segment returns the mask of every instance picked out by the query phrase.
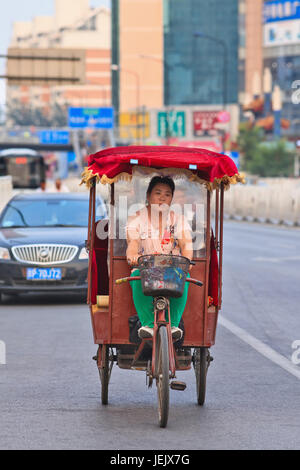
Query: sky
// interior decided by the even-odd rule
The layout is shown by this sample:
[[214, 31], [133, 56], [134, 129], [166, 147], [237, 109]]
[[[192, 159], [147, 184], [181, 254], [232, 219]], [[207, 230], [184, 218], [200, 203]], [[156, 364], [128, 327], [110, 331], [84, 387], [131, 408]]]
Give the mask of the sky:
[[[0, 54], [6, 54], [8, 46], [9, 45], [12, 31], [12, 24], [16, 21], [29, 21], [36, 16], [45, 16], [54, 14], [54, 0], [0, 0], [1, 9], [0, 22]], [[0, 79], [0, 106], [3, 106], [5, 102], [5, 80]], [[90, 7], [106, 6], [110, 6], [110, 0], [90, 0]], [[0, 58], [0, 73], [2, 76], [5, 72], [5, 60]]]

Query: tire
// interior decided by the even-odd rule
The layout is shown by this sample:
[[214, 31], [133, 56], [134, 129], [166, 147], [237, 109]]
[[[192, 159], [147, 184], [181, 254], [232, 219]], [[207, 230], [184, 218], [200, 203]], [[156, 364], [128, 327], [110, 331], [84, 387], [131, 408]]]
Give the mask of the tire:
[[208, 348], [203, 347], [195, 349], [194, 356], [194, 366], [196, 379], [196, 383], [197, 401], [198, 405], [203, 406], [205, 402], [206, 394], [206, 390], [207, 372], [209, 364], [209, 353]]
[[109, 354], [109, 347], [105, 345], [106, 346], [102, 346], [103, 362], [104, 366], [103, 368], [99, 368], [99, 373], [101, 385], [101, 399], [102, 405], [107, 405], [108, 403], [108, 389], [110, 376], [113, 363], [113, 359], [112, 361]]
[[156, 365], [156, 378], [158, 397], [158, 406], [159, 424], [161, 428], [165, 428], [167, 424], [169, 412], [169, 360], [168, 343], [168, 339], [167, 330], [165, 326], [160, 326], [157, 336], [156, 351], [155, 357]]

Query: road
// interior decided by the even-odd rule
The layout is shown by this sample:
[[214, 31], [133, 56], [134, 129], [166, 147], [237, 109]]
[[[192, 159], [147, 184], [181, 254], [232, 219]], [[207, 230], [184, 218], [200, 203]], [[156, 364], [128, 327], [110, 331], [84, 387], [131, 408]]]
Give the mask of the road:
[[300, 449], [300, 406], [299, 402], [300, 366], [294, 365], [291, 360], [293, 342], [300, 339], [300, 318], [299, 314], [300, 294], [300, 230], [228, 221], [225, 226], [223, 306], [217, 332], [216, 344], [212, 349], [214, 360], [208, 372], [207, 399], [204, 408], [196, 405], [195, 380], [193, 369], [178, 376], [189, 385], [184, 392], [172, 391], [168, 427], [162, 430], [157, 426], [156, 405], [156, 389], [146, 389], [144, 372], [121, 370], [114, 366], [109, 391], [109, 406], [103, 407], [100, 403], [100, 388], [97, 369], [92, 358], [96, 351], [93, 341], [88, 309], [81, 298], [70, 296], [54, 297], [30, 294], [14, 299], [7, 297], [0, 307], [0, 339], [6, 343], [7, 352], [6, 365], [0, 365], [0, 412], [1, 416], [0, 449], [153, 449], [157, 450], [182, 449]]

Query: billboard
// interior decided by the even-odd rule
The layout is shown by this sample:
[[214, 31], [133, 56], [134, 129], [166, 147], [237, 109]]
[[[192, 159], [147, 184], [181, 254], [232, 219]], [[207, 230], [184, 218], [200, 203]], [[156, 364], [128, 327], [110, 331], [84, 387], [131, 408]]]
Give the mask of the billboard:
[[275, 0], [264, 3], [264, 8], [264, 47], [289, 45], [294, 44], [300, 44], [300, 0]]
[[273, 22], [293, 20], [300, 19], [300, 0], [273, 0], [265, 2], [263, 9], [263, 20], [264, 24], [272, 23]]
[[119, 114], [119, 137], [125, 139], [129, 139], [150, 138], [150, 116], [148, 112], [143, 113], [127, 112], [123, 112]]
[[19, 48], [9, 48], [7, 56], [7, 75], [8, 85], [17, 85], [34, 86], [72, 84], [85, 84], [86, 80], [85, 71], [86, 58], [84, 49], [61, 49]]

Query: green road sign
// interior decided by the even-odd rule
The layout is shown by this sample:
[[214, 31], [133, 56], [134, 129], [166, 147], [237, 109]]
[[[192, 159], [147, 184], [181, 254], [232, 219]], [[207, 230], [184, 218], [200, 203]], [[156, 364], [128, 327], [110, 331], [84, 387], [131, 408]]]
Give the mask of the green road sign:
[[158, 137], [185, 137], [186, 130], [185, 127], [185, 111], [170, 111], [168, 112], [158, 112]]

